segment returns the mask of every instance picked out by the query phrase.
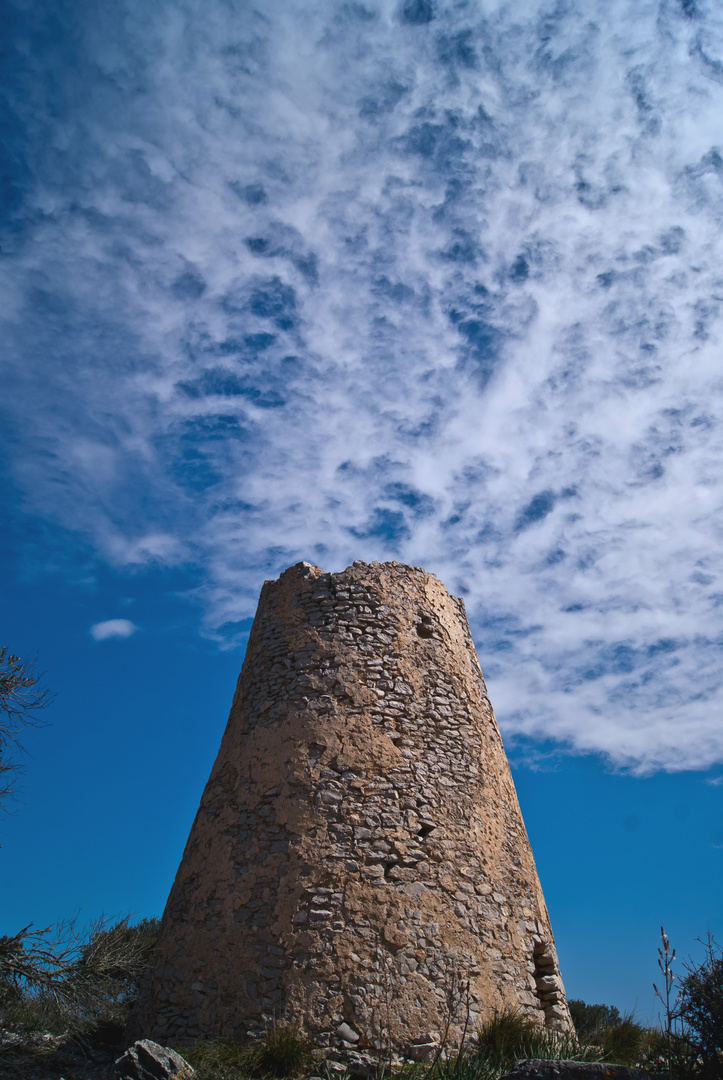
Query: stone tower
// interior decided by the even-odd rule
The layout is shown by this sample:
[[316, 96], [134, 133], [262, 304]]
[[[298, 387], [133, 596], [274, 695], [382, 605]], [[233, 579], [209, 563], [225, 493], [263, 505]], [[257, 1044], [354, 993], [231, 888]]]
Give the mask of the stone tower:
[[452, 597], [434, 575], [400, 563], [357, 563], [336, 575], [302, 562], [263, 587], [229, 721], [166, 907], [159, 942], [128, 1030], [161, 1040], [217, 1034], [238, 1038], [277, 1019], [297, 1025], [321, 1044], [335, 1041], [338, 1031], [362, 1047], [387, 1039], [413, 1056], [447, 1032], [451, 1045], [477, 1022], [508, 1006], [533, 1014], [549, 1026], [568, 1028], [570, 1023], [548, 916], [506, 757], [474, 648], [462, 600]]

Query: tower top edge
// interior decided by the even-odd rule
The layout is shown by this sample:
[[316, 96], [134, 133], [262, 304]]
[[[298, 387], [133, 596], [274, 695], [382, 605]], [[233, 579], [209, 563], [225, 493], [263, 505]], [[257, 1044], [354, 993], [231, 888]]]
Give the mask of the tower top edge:
[[[435, 574], [422, 567], [391, 560], [382, 562], [375, 560], [368, 563], [361, 560], [356, 560], [342, 571], [332, 572], [325, 571], [316, 564], [306, 561], [301, 561], [287, 568], [275, 579], [267, 579], [263, 584], [270, 585], [292, 578], [318, 579], [323, 578], [329, 581], [335, 581], [361, 575], [366, 576], [375, 576], [382, 572], [390, 572], [405, 575], [414, 575], [432, 579], [439, 582], [442, 587], [447, 588]], [[458, 596], [453, 599], [462, 600]]]

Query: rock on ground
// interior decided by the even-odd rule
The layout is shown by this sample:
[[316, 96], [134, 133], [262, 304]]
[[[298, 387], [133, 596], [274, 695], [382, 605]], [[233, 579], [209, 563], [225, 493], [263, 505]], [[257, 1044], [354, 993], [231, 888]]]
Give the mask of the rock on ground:
[[196, 1074], [190, 1065], [177, 1053], [150, 1040], [137, 1040], [115, 1063], [115, 1067], [117, 1080], [194, 1080]]

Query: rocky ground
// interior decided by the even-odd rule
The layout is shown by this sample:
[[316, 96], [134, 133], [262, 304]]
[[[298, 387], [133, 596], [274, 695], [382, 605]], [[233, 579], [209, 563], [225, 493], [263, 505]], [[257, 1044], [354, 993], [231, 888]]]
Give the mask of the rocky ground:
[[[120, 1074], [115, 1065], [124, 1052], [118, 1046], [78, 1047], [60, 1036], [36, 1033], [22, 1036], [0, 1028], [0, 1076], [5, 1080], [116, 1080]], [[516, 1064], [503, 1080], [667, 1080], [667, 1075], [619, 1065], [583, 1063], [575, 1061], [551, 1061], [527, 1060]], [[135, 1059], [128, 1070], [123, 1069], [123, 1075], [172, 1080], [186, 1075], [187, 1064], [172, 1051], [166, 1050], [155, 1043], [143, 1041], [135, 1044], [129, 1053]], [[345, 1054], [335, 1054], [324, 1062], [325, 1077], [338, 1076], [374, 1077], [378, 1072], [379, 1060], [363, 1053], [350, 1051]], [[136, 1048], [142, 1051], [145, 1046], [147, 1051], [138, 1055]]]
[[5, 1080], [114, 1080], [114, 1062], [122, 1051], [115, 1047], [100, 1047], [81, 1049], [58, 1036], [37, 1033], [22, 1035], [0, 1029], [0, 1075]]
[[[115, 1062], [124, 1051], [121, 1046], [79, 1047], [60, 1036], [36, 1033], [23, 1035], [0, 1029], [0, 1077], [4, 1080], [116, 1080]], [[322, 1061], [325, 1076], [345, 1076], [368, 1077], [375, 1075], [379, 1064], [378, 1055], [350, 1050], [332, 1053]], [[399, 1059], [394, 1062], [399, 1068], [403, 1062]]]

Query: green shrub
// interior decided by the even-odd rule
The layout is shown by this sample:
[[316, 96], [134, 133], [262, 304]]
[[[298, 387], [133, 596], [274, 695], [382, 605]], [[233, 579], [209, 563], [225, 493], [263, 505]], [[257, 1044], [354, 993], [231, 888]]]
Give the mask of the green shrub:
[[687, 1037], [678, 1033], [672, 1033], [669, 1041], [666, 1031], [658, 1029], [647, 1029], [647, 1037], [642, 1043], [640, 1056], [636, 1064], [652, 1073], [664, 1074], [667, 1079], [669, 1072], [669, 1054], [670, 1056], [670, 1072], [674, 1080], [697, 1080], [701, 1075], [697, 1048]]
[[599, 1004], [590, 1005], [579, 999], [571, 999], [568, 1003], [578, 1038], [581, 1044], [598, 1049], [603, 1060], [618, 1064], [635, 1065], [642, 1061], [648, 1052], [652, 1040], [655, 1041], [656, 1033], [636, 1022], [632, 1013], [621, 1017], [618, 1009], [614, 1006]]
[[677, 1013], [685, 1027], [685, 1033], [696, 1047], [700, 1060], [700, 1076], [708, 1080], [719, 1080], [723, 1073], [723, 955], [710, 934], [706, 944], [706, 958], [700, 966], [687, 965], [688, 973], [683, 980]]
[[593, 1041], [596, 1034], [619, 1023], [621, 1018], [619, 1011], [616, 1007], [603, 1004], [588, 1004], [580, 999], [568, 999], [568, 1005], [578, 1038], [589, 1042]]

